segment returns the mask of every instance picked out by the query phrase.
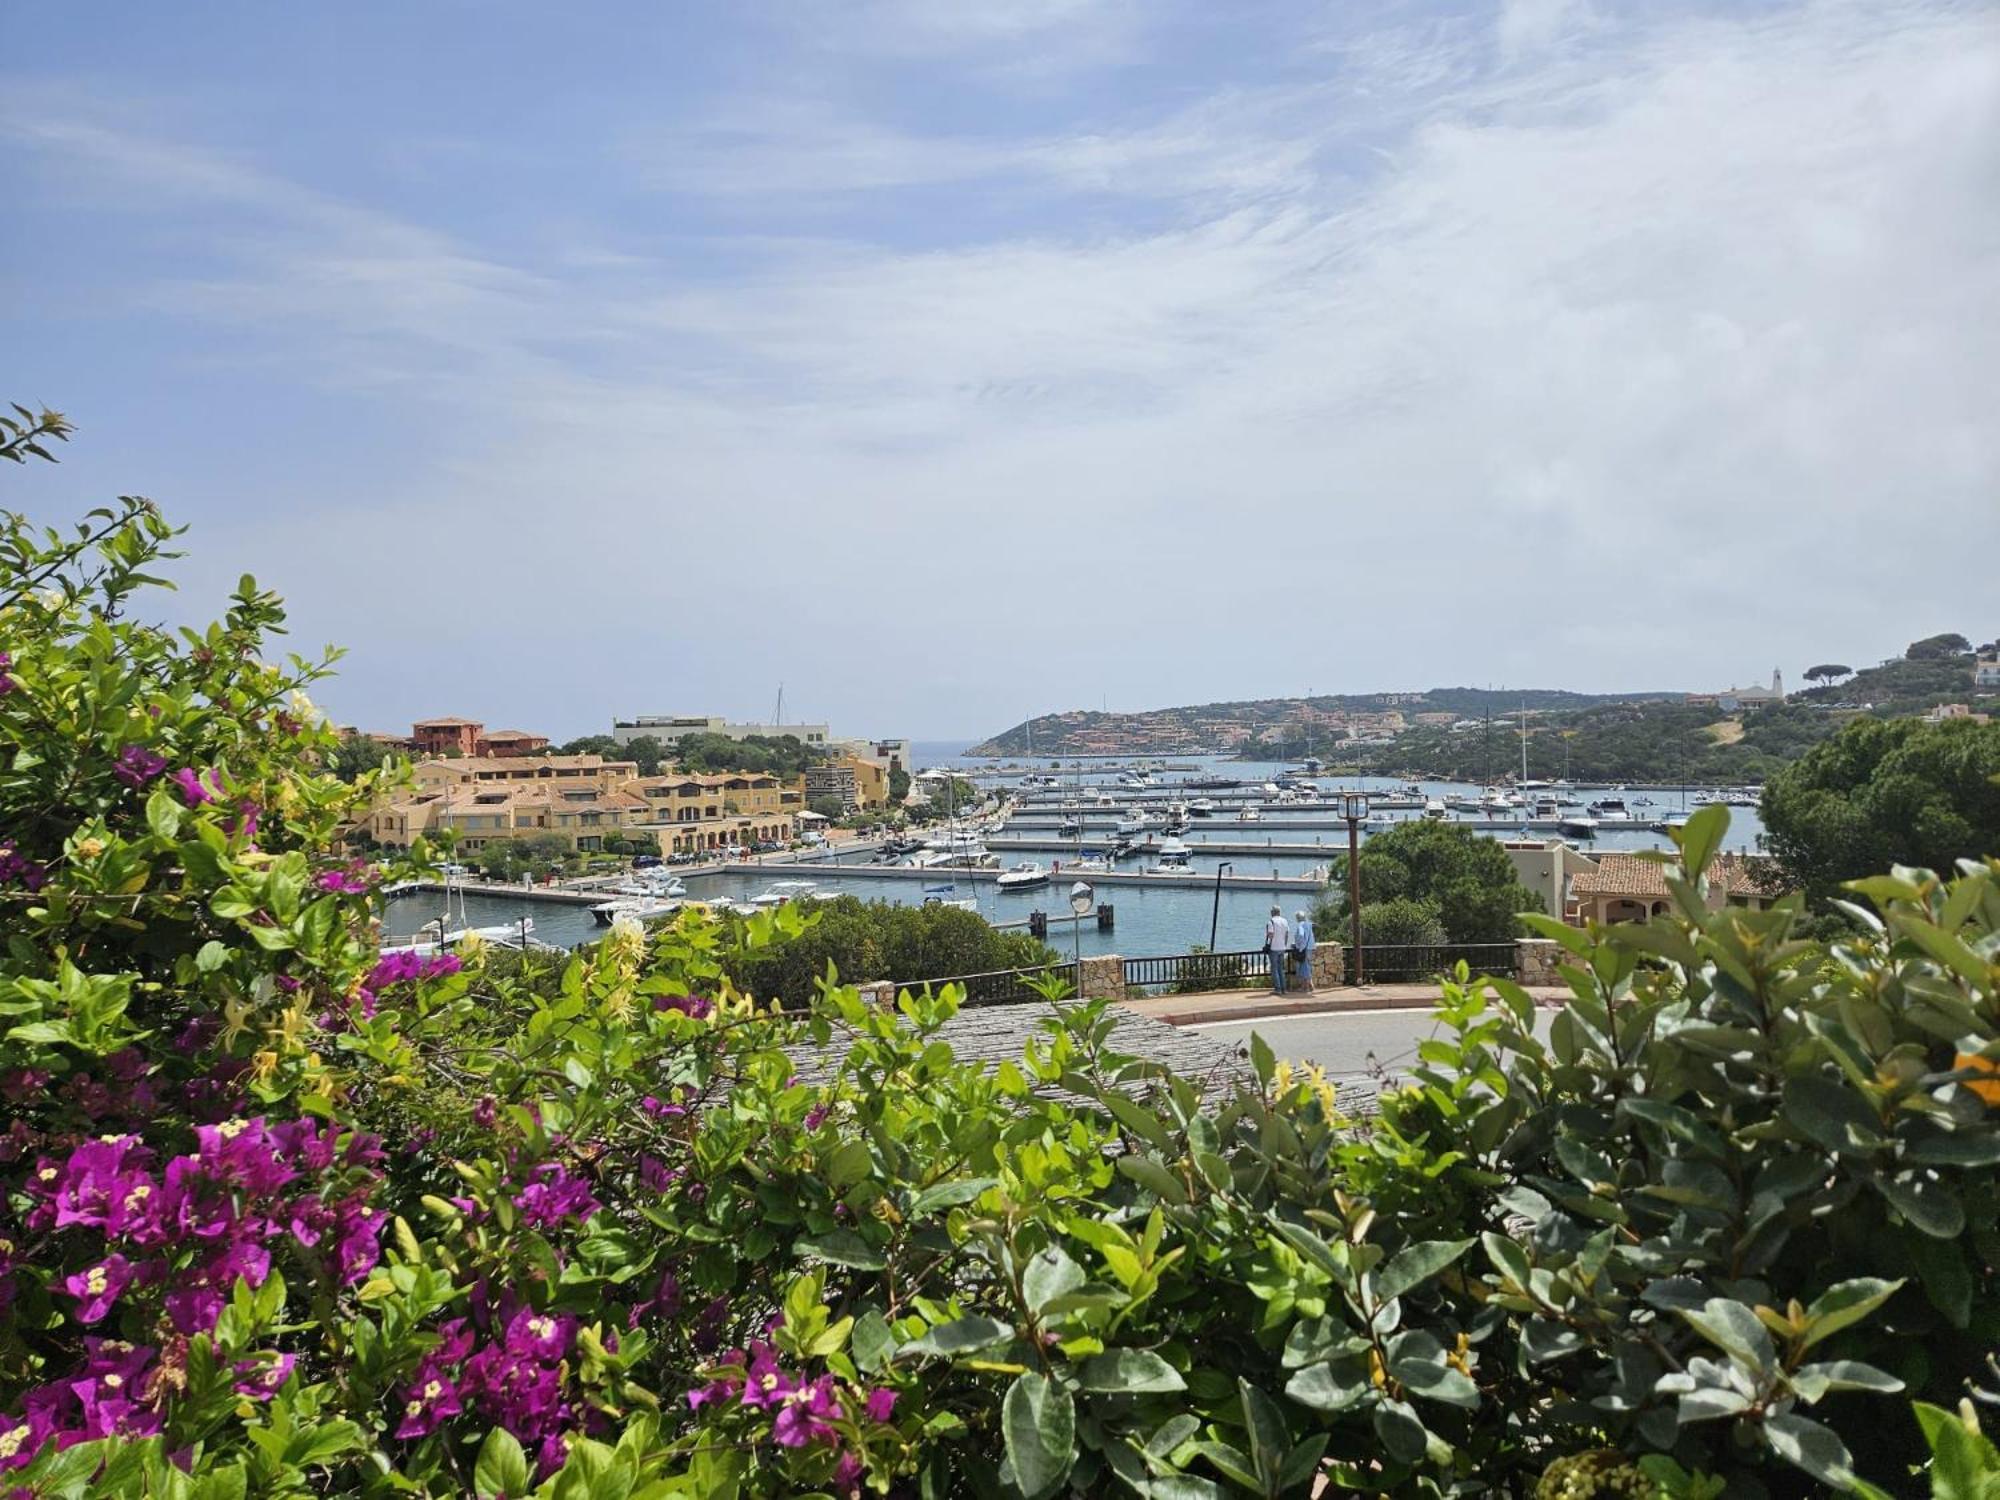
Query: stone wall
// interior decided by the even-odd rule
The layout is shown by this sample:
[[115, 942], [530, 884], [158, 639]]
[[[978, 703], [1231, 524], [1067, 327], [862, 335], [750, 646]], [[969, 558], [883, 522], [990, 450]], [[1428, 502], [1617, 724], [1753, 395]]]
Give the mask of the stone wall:
[[1079, 974], [1078, 993], [1082, 999], [1108, 998], [1119, 1001], [1125, 999], [1124, 960], [1119, 954], [1082, 957]]
[[1312, 988], [1316, 990], [1334, 988], [1345, 983], [1344, 946], [1338, 942], [1320, 942], [1315, 945], [1312, 957]]
[[1562, 983], [1557, 967], [1565, 950], [1555, 940], [1542, 938], [1517, 939], [1515, 946], [1515, 979], [1524, 986], [1554, 986]]

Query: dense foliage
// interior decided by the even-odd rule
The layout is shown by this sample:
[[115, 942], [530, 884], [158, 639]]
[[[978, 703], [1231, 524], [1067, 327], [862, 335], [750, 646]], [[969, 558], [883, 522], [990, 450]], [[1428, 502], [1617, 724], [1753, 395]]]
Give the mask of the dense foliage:
[[1833, 897], [1841, 883], [1900, 863], [1944, 870], [1961, 858], [1992, 854], [2000, 845], [2000, 722], [1893, 720], [1862, 719], [1776, 776], [1765, 788], [1759, 808], [1770, 846], [1788, 881], [1821, 902]]
[[[1927, 649], [1919, 654], [1888, 659], [1876, 666], [1863, 668], [1836, 685], [1808, 689], [1795, 696], [1796, 700], [1813, 704], [1843, 704], [1866, 708], [1877, 716], [1920, 714], [1943, 702], [1966, 701], [1975, 694], [1973, 657], [1954, 653], [1937, 654]], [[1926, 643], [1918, 642], [1908, 649], [1914, 651]]]
[[[1520, 884], [1508, 855], [1497, 842], [1461, 825], [1429, 820], [1408, 820], [1369, 837], [1360, 851], [1360, 883], [1364, 940], [1371, 944], [1506, 943], [1523, 934], [1519, 913], [1542, 910], [1541, 898]], [[1349, 930], [1344, 868], [1338, 872], [1316, 914], [1316, 923], [1330, 936]]]
[[635, 763], [638, 775], [650, 777], [672, 767], [672, 758], [668, 750], [656, 736], [637, 736], [623, 744], [610, 734], [601, 733], [578, 737], [554, 747], [554, 753], [568, 755], [596, 754], [608, 761], [630, 761]]
[[[142, 590], [170, 532], [136, 500], [63, 537], [0, 518], [0, 890], [9, 918], [0, 966], [0, 1470], [25, 1494], [213, 1499], [313, 1494], [664, 1497], [1132, 1495], [1172, 1500], [1344, 1491], [1401, 1496], [1655, 1494], [1911, 1493], [1926, 1462], [1937, 1494], [1967, 1494], [1997, 1467], [1986, 1441], [1950, 1412], [1995, 1343], [2000, 1151], [2000, 862], [1864, 881], [1856, 936], [1831, 947], [1793, 939], [1801, 906], [1712, 912], [1684, 879], [1671, 917], [1585, 934], [1536, 920], [1571, 952], [1573, 998], [1540, 1036], [1528, 998], [1507, 982], [1447, 987], [1441, 1036], [1365, 1125], [1344, 1120], [1328, 1082], [1255, 1046], [1243, 1079], [1212, 1097], [1116, 1050], [1104, 1005], [1054, 1008], [1021, 1062], [989, 1072], [952, 1056], [950, 992], [874, 1012], [831, 975], [810, 1010], [780, 1013], [744, 994], [729, 967], [830, 919], [784, 911], [725, 928], [690, 915], [649, 937], [630, 925], [545, 976], [515, 958], [377, 951], [367, 871], [339, 854], [339, 829], [376, 789], [323, 773], [333, 738], [300, 692], [322, 665], [266, 661], [279, 605], [246, 579], [220, 624], [178, 636], [141, 619]], [[1715, 809], [1689, 825], [1686, 867], [1704, 869], [1725, 822]]]
[[[1573, 712], [1532, 717], [1528, 726], [1528, 774], [1531, 778], [1660, 785], [1724, 785], [1759, 782], [1838, 729], [1844, 719], [1817, 707], [1785, 705], [1733, 713], [1677, 700], [1604, 704]], [[1415, 726], [1387, 744], [1336, 749], [1333, 758], [1340, 767], [1385, 774], [1413, 771], [1481, 783], [1510, 779], [1521, 767], [1518, 724], [1495, 719], [1490, 726]]]
[[798, 779], [816, 758], [816, 752], [797, 736], [748, 736], [740, 740], [717, 734], [700, 733], [683, 736], [677, 743], [674, 756], [684, 770], [697, 773], [736, 771], [770, 773], [786, 780]]
[[855, 984], [878, 980], [913, 982], [1012, 969], [1036, 968], [1056, 960], [1048, 946], [1023, 932], [998, 931], [977, 913], [947, 906], [895, 905], [880, 901], [866, 902], [847, 895], [814, 904], [815, 921], [802, 931], [728, 953], [722, 960], [725, 971], [742, 991], [800, 1006], [812, 1001], [831, 964], [844, 983]]

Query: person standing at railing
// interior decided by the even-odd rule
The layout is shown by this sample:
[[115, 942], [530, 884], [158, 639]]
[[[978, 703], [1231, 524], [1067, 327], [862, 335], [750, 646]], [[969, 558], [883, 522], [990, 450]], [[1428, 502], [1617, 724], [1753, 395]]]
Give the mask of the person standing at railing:
[[1295, 968], [1306, 994], [1314, 993], [1313, 964], [1313, 952], [1316, 940], [1311, 918], [1307, 910], [1296, 911], [1292, 927], [1292, 954], [1295, 961]]
[[1266, 928], [1264, 945], [1271, 971], [1273, 994], [1282, 996], [1287, 992], [1286, 969], [1290, 959], [1291, 931], [1279, 905], [1274, 904], [1271, 908]]

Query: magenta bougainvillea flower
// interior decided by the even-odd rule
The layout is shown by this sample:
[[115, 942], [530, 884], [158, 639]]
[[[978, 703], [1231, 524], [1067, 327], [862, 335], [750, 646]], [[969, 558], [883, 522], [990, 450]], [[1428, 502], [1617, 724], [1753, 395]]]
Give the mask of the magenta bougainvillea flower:
[[128, 745], [120, 751], [114, 767], [114, 776], [134, 788], [142, 788], [156, 778], [166, 769], [167, 760], [143, 745]]

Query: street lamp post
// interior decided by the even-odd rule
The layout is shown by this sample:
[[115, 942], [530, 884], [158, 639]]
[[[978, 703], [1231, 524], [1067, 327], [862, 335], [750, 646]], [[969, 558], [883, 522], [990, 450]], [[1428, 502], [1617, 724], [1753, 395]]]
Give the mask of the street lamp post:
[[1220, 861], [1217, 866], [1212, 907], [1211, 932], [1209, 947], [1211, 953], [1216, 952], [1217, 928], [1219, 913], [1219, 899], [1223, 873], [1233, 868], [1233, 861]]
[[1364, 982], [1364, 964], [1358, 859], [1359, 827], [1369, 814], [1369, 799], [1365, 792], [1343, 793], [1342, 808], [1348, 827], [1349, 842], [1348, 898], [1351, 917], [1351, 942], [1353, 954], [1353, 983], [1358, 986]]
[[1089, 883], [1079, 880], [1072, 887], [1069, 894], [1069, 902], [1073, 915], [1073, 956], [1075, 964], [1075, 976], [1079, 998], [1081, 998], [1081, 976], [1080, 941], [1081, 921], [1092, 910], [1094, 903], [1094, 889]]

